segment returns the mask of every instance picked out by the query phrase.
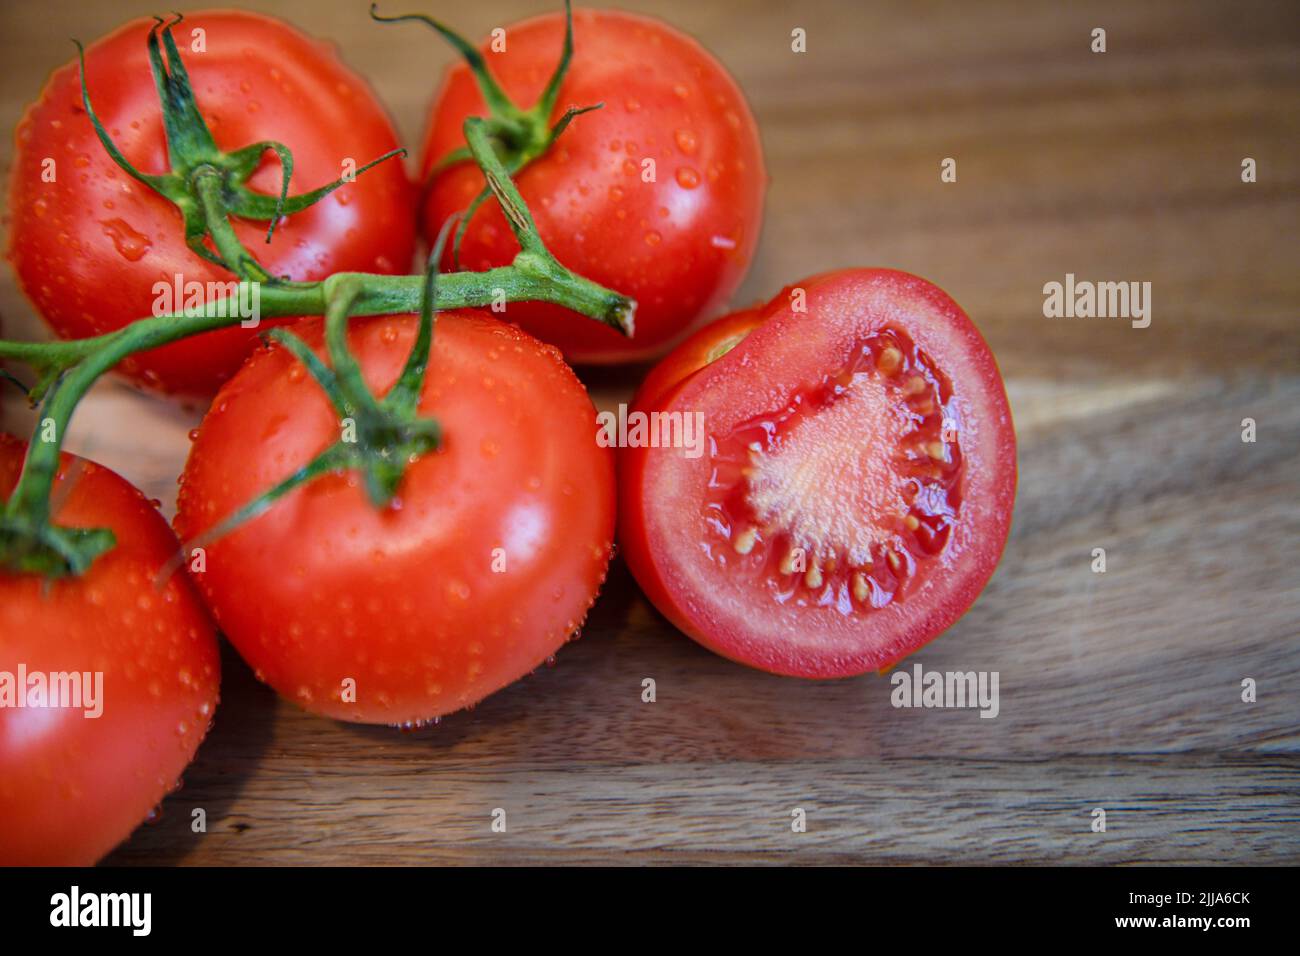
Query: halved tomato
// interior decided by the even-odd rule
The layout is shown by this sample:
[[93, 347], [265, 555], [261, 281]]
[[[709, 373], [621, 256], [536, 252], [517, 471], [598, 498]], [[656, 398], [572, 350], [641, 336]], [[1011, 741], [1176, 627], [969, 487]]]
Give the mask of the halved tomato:
[[628, 417], [644, 413], [642, 435], [671, 438], [682, 423], [701, 421], [707, 441], [700, 447], [627, 447], [620, 451], [620, 537], [626, 561], [649, 598], [681, 630], [722, 656], [771, 672], [819, 679], [852, 675], [892, 664], [946, 629], [971, 606], [995, 570], [1007, 539], [1016, 485], [1015, 434], [1002, 380], [989, 348], [962, 309], [937, 286], [912, 275], [883, 268], [824, 273], [786, 289], [765, 306], [723, 318], [682, 343], [647, 378]]

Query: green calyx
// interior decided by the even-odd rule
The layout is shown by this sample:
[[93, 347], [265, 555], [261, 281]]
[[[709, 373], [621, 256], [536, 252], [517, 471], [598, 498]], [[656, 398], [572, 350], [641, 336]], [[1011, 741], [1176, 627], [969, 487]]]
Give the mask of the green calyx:
[[[486, 133], [509, 175], [515, 175], [533, 161], [547, 152], [576, 116], [601, 108], [604, 103], [568, 108], [558, 120], [552, 121], [560, 90], [571, 61], [574, 47], [571, 2], [565, 0], [566, 28], [561, 57], [538, 101], [529, 109], [522, 109], [512, 101], [489, 71], [483, 54], [466, 39], [443, 24], [423, 14], [384, 16], [377, 13], [378, 3], [371, 3], [370, 14], [374, 20], [384, 23], [415, 21], [426, 24], [444, 37], [464, 58], [488, 106], [489, 116], [483, 119]], [[469, 223], [477, 210], [490, 196], [490, 188], [484, 188], [465, 212], [453, 243], [453, 256], [458, 263], [460, 246]], [[468, 144], [439, 159], [431, 169], [429, 183], [447, 168], [474, 158]]]
[[286, 348], [305, 368], [326, 394], [339, 417], [342, 436], [299, 469], [187, 545], [191, 548], [206, 545], [266, 511], [289, 491], [323, 474], [358, 471], [363, 477], [368, 496], [375, 507], [391, 507], [407, 468], [423, 455], [439, 449], [442, 431], [437, 421], [417, 414], [433, 342], [437, 271], [452, 219], [443, 226], [428, 261], [420, 307], [420, 325], [400, 378], [382, 399], [374, 395], [365, 383], [360, 367], [346, 343], [348, 317], [363, 293], [363, 285], [356, 276], [340, 275], [327, 280], [325, 331], [328, 365], [297, 335], [285, 328], [271, 329], [267, 336]]
[[0, 565], [21, 573], [37, 574], [49, 579], [83, 574], [99, 556], [116, 546], [115, 534], [108, 528], [81, 529], [58, 526], [47, 522], [33, 522], [20, 515], [6, 513], [0, 514]]
[[[234, 236], [229, 217], [269, 222], [266, 240], [268, 244], [281, 217], [306, 209], [353, 178], [348, 175], [307, 193], [290, 196], [288, 190], [294, 166], [292, 154], [284, 144], [265, 140], [225, 154], [218, 148], [199, 110], [171, 29], [184, 19], [178, 14], [169, 22], [156, 17], [147, 39], [150, 65], [161, 104], [171, 172], [156, 176], [135, 169], [112, 140], [92, 108], [86, 76], [84, 47], [74, 39], [80, 59], [82, 104], [102, 145], [121, 169], [174, 204], [182, 214], [186, 244], [195, 254], [244, 278], [259, 281], [275, 281]], [[282, 169], [280, 194], [271, 196], [252, 191], [246, 184], [268, 152], [276, 153]], [[356, 170], [355, 176], [392, 157], [406, 154], [404, 149], [395, 149]], [[210, 237], [215, 251], [206, 244]]]

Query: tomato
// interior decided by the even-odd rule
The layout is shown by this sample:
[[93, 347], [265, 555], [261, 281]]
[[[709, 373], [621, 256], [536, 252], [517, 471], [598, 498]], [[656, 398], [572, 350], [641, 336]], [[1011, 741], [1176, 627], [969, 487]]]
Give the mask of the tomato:
[[[156, 282], [229, 282], [233, 275], [194, 254], [185, 246], [178, 208], [117, 167], [98, 140], [81, 103], [79, 71], [75, 61], [55, 71], [20, 123], [9, 191], [11, 259], [25, 293], [56, 333], [65, 338], [107, 333], [153, 312]], [[307, 192], [341, 177], [345, 158], [360, 166], [399, 145], [393, 127], [371, 89], [324, 43], [311, 40], [283, 21], [240, 11], [189, 14], [175, 31], [198, 105], [220, 149], [233, 150], [264, 140], [281, 140], [294, 154], [291, 193]], [[413, 258], [415, 225], [408, 211], [416, 198], [398, 158], [375, 167], [310, 208], [280, 222], [270, 245], [265, 244], [266, 222], [235, 221], [236, 235], [271, 273], [305, 281], [322, 279], [334, 271], [406, 272]], [[135, 168], [149, 174], [169, 171], [160, 107], [147, 56], [146, 39], [152, 19], [134, 20], [86, 49], [86, 75], [92, 106], [115, 142]], [[164, 392], [209, 397], [252, 349], [258, 330], [235, 326], [127, 358], [120, 368], [134, 379]], [[271, 155], [249, 181], [251, 189], [278, 194], [282, 168]], [[204, 30], [206, 52], [193, 51], [193, 30]], [[54, 160], [55, 182], [43, 181], [46, 160]]]
[[[55, 524], [80, 527], [109, 527], [116, 534], [117, 546], [98, 558], [83, 577], [54, 580], [0, 572], [0, 865], [91, 865], [126, 838], [171, 789], [203, 740], [217, 704], [220, 666], [215, 632], [197, 595], [182, 572], [154, 582], [177, 551], [177, 540], [155, 508], [133, 486], [100, 465], [65, 454], [52, 494]], [[64, 706], [32, 706], [35, 674], [48, 683], [55, 674], [92, 674], [81, 680], [85, 697], [67, 699]], [[7, 497], [16, 484], [25, 450], [22, 442], [0, 435], [0, 492]], [[24, 670], [27, 684], [17, 682]]]
[[[326, 475], [291, 491], [266, 512], [206, 547], [206, 569], [194, 575], [225, 634], [264, 681], [308, 710], [346, 720], [395, 724], [419, 723], [467, 706], [524, 675], [551, 656], [578, 629], [603, 580], [612, 546], [615, 513], [612, 451], [597, 445], [594, 408], [584, 389], [556, 351], [509, 325], [468, 310], [439, 314], [420, 411], [442, 423], [443, 446], [408, 467], [391, 508], [376, 509], [355, 472]], [[299, 468], [340, 437], [339, 421], [320, 387], [283, 347], [259, 350], [218, 395], [198, 431], [182, 480], [176, 526], [184, 540], [191, 540]], [[383, 396], [396, 380], [414, 340], [416, 318], [396, 316], [351, 321], [348, 341], [374, 394]], [[307, 321], [294, 327], [313, 348], [322, 349], [321, 323]], [[354, 681], [355, 701], [347, 701], [346, 680]]]
[[[605, 103], [603, 108], [577, 117], [545, 154], [518, 173], [517, 184], [536, 221], [542, 240], [559, 261], [575, 272], [637, 300], [636, 331], [632, 340], [552, 304], [511, 304], [507, 316], [537, 336], [560, 347], [569, 361], [591, 363], [631, 361], [660, 355], [689, 326], [723, 307], [744, 276], [758, 240], [767, 177], [755, 122], [739, 88], [721, 64], [691, 38], [654, 19], [621, 12], [579, 10], [573, 14], [575, 52], [556, 104], [556, 121], [567, 107]], [[526, 108], [537, 100], [560, 55], [565, 23], [563, 14], [549, 14], [506, 27], [506, 52], [484, 52], [491, 71], [515, 104]], [[434, 104], [422, 151], [422, 172], [465, 143], [461, 126], [468, 115], [486, 115], [485, 103], [467, 66], [451, 69]], [[462, 267], [478, 270], [509, 264], [518, 248], [497, 204], [488, 202], [472, 218], [459, 253]], [[460, 163], [437, 175], [423, 203], [423, 230], [430, 241], [449, 216], [467, 208], [485, 185], [474, 164]], [[655, 182], [642, 181], [647, 160], [654, 160]]]
[[629, 567], [653, 604], [684, 632], [721, 655], [773, 673], [818, 678], [853, 675], [892, 664], [951, 625], [974, 601], [996, 568], [1008, 533], [1016, 482], [1015, 436], [1005, 392], [994, 358], [972, 322], [943, 291], [923, 279], [893, 270], [857, 269], [821, 274], [786, 290], [760, 309], [730, 317], [700, 331], [664, 360], [643, 386], [631, 413], [702, 414], [708, 450], [694, 459], [681, 448], [633, 447], [619, 451], [620, 539]]
[[654, 406], [689, 375], [718, 359], [746, 337], [765, 317], [760, 308], [749, 308], [718, 319], [689, 337], [651, 369], [639, 387], [636, 397], [637, 404], [647, 407]]

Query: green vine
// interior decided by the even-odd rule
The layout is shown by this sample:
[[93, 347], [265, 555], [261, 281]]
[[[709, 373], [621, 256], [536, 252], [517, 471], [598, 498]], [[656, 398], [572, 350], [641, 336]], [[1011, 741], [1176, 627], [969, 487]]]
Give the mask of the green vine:
[[[153, 176], [134, 169], [114, 144], [93, 111], [85, 77], [84, 52], [79, 44], [83, 105], [104, 148], [122, 169], [176, 205], [183, 217], [186, 243], [199, 256], [230, 270], [240, 279], [237, 294], [182, 313], [143, 318], [111, 333], [70, 341], [31, 343], [0, 340], [0, 358], [26, 363], [38, 376], [27, 397], [42, 408], [36, 432], [28, 446], [20, 478], [0, 512], [0, 565], [12, 571], [56, 577], [82, 574], [115, 543], [111, 530], [70, 528], [52, 523], [50, 496], [67, 427], [78, 404], [97, 379], [132, 354], [245, 321], [230, 301], [258, 301], [257, 319], [325, 314], [328, 366], [288, 328], [273, 328], [267, 335], [295, 354], [325, 391], [340, 416], [356, 423], [357, 441], [333, 444], [303, 469], [240, 510], [205, 536], [207, 540], [262, 512], [290, 488], [323, 473], [351, 468], [363, 473], [370, 498], [379, 507], [391, 501], [409, 461], [438, 447], [442, 436], [438, 423], [415, 414], [433, 339], [433, 314], [442, 310], [528, 300], [556, 303], [632, 335], [635, 302], [567, 270], [548, 252], [499, 152], [500, 127], [493, 119], [469, 118], [465, 124], [467, 158], [477, 163], [521, 246], [511, 265], [480, 272], [436, 274], [450, 222], [443, 229], [425, 274], [398, 276], [340, 272], [318, 282], [294, 282], [272, 276], [238, 240], [231, 225], [231, 217], [269, 221], [268, 243], [280, 218], [305, 209], [348, 180], [342, 179], [299, 196], [287, 194], [294, 162], [287, 147], [268, 141], [222, 154], [200, 114], [171, 31], [181, 17], [166, 22], [158, 18], [148, 37], [150, 64], [163, 108], [171, 172]], [[401, 379], [383, 400], [369, 394], [345, 339], [349, 317], [420, 312], [420, 330]], [[245, 184], [268, 151], [276, 154], [283, 169], [280, 194], [274, 197], [252, 192]], [[358, 169], [359, 173], [404, 151], [395, 150]], [[5, 380], [26, 388], [18, 378], [5, 371]]]

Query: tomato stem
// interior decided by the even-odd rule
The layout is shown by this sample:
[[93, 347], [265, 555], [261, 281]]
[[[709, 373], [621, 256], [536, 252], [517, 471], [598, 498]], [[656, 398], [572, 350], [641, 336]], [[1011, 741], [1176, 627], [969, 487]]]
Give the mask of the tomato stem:
[[[438, 32], [464, 57], [488, 108], [489, 116], [482, 120], [487, 138], [501, 158], [505, 171], [513, 176], [547, 152], [576, 116], [604, 107], [602, 103], [581, 107], [570, 107], [553, 125], [551, 121], [563, 81], [568, 71], [574, 50], [571, 0], [565, 0], [565, 32], [561, 56], [539, 99], [531, 108], [524, 110], [512, 101], [489, 71], [484, 56], [473, 44], [445, 25], [423, 14], [384, 16], [377, 13], [378, 3], [371, 3], [371, 18], [384, 24], [411, 21], [422, 22]], [[451, 151], [432, 164], [425, 186], [427, 190], [442, 171], [479, 155], [471, 145]], [[459, 267], [459, 252], [464, 236], [475, 213], [489, 195], [490, 184], [476, 197], [466, 211], [453, 242], [453, 264]]]
[[[245, 248], [236, 235], [226, 211], [221, 173], [213, 167], [205, 165], [196, 170], [192, 179], [202, 212], [204, 222], [225, 268], [244, 279], [265, 282], [271, 281], [271, 276]], [[197, 243], [203, 243], [203, 237], [201, 233], [194, 238]]]

